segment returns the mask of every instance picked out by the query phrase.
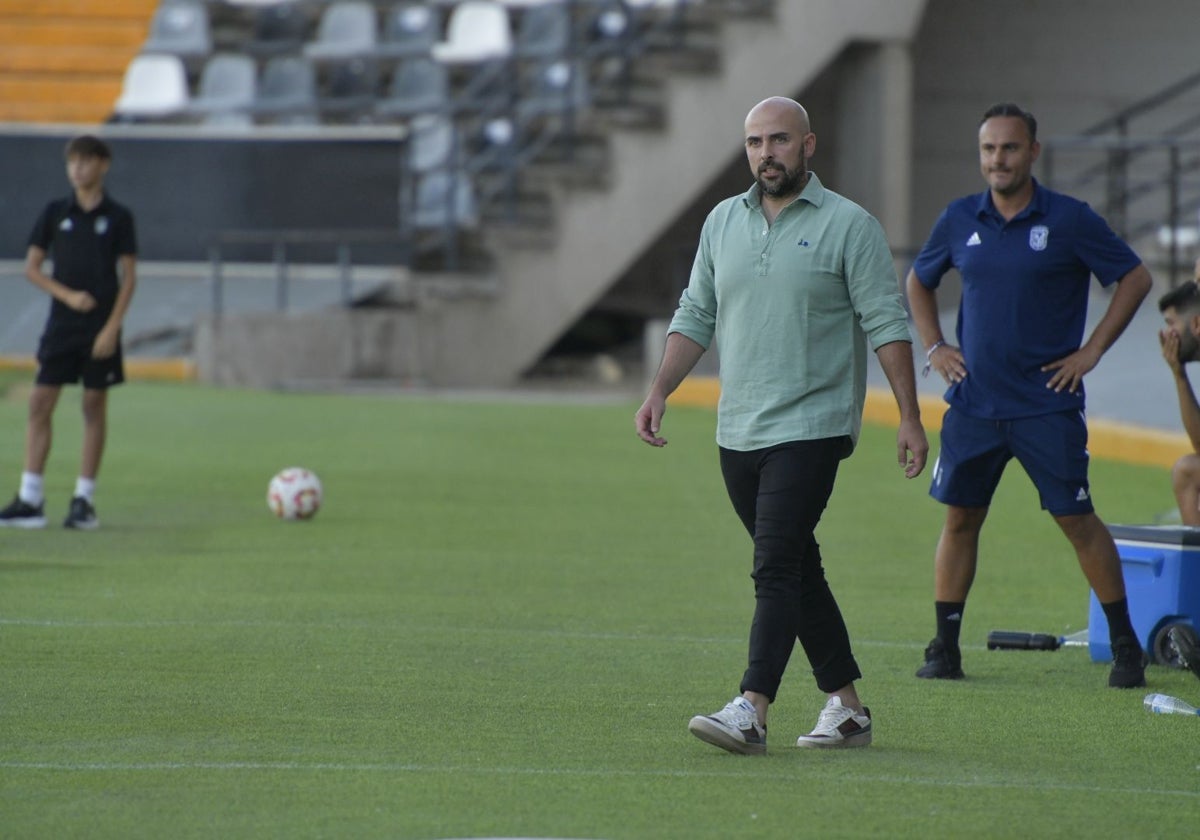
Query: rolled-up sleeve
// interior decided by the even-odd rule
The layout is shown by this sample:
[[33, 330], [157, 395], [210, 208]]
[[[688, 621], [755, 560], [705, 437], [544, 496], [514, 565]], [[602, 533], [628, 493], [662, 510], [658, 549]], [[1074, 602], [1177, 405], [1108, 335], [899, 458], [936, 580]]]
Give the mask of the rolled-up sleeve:
[[911, 335], [892, 257], [881, 225], [870, 215], [863, 213], [856, 224], [845, 255], [845, 274], [852, 305], [873, 350], [895, 341], [911, 342]]
[[706, 349], [710, 347], [715, 332], [717, 308], [714, 265], [712, 255], [712, 231], [713, 219], [711, 213], [702, 229], [700, 242], [693, 264], [688, 286], [684, 291], [668, 329], [668, 333], [677, 332], [694, 341]]

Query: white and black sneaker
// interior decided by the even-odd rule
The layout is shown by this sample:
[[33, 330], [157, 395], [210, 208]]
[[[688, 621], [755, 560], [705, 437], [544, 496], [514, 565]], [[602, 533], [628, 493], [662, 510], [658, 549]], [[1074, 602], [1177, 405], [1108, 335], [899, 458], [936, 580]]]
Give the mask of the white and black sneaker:
[[99, 525], [94, 506], [85, 498], [78, 496], [71, 499], [68, 514], [63, 523], [64, 528], [72, 529], [91, 530], [96, 529]]
[[872, 723], [869, 709], [864, 706], [861, 714], [843, 705], [840, 697], [832, 696], [820, 714], [816, 727], [808, 735], [800, 736], [797, 741], [797, 746], [804, 748], [840, 748], [863, 747], [870, 745], [872, 738]]
[[766, 727], [759, 723], [755, 706], [742, 696], [737, 696], [720, 711], [709, 715], [697, 715], [690, 720], [688, 728], [691, 733], [705, 742], [734, 753], [743, 754], [764, 754], [766, 750]]
[[0, 527], [12, 527], [30, 529], [44, 528], [46, 524], [46, 519], [44, 513], [44, 504], [32, 505], [21, 499], [19, 495], [14, 497], [13, 501], [0, 511]]

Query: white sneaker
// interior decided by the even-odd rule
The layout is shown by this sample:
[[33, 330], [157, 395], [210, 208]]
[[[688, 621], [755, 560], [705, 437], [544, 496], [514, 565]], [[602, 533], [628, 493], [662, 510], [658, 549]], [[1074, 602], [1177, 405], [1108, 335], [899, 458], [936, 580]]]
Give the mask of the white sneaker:
[[798, 738], [796, 746], [804, 748], [839, 748], [862, 747], [870, 745], [872, 738], [872, 723], [869, 709], [864, 706], [862, 714], [857, 714], [851, 709], [843, 705], [839, 697], [835, 696], [830, 698], [821, 713], [813, 731]]
[[766, 750], [766, 727], [759, 723], [755, 707], [742, 696], [737, 696], [720, 711], [710, 715], [698, 715], [692, 718], [688, 726], [690, 732], [705, 742], [737, 754], [764, 754]]

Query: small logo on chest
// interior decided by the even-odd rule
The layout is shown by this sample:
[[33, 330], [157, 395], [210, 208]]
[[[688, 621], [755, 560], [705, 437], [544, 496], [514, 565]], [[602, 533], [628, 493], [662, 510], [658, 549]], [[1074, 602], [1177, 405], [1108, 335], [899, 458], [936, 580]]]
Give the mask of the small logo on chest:
[[1030, 228], [1029, 241], [1029, 247], [1035, 251], [1043, 251], [1047, 247], [1049, 232], [1048, 227], [1042, 225], [1038, 225]]

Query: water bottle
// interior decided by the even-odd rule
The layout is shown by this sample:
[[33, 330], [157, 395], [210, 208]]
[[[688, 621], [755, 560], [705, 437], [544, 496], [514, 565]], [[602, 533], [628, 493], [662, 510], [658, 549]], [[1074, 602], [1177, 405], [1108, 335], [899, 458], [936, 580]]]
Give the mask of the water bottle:
[[1159, 693], [1147, 694], [1144, 700], [1144, 705], [1148, 711], [1158, 714], [1173, 714], [1200, 715], [1200, 710], [1179, 698]]

